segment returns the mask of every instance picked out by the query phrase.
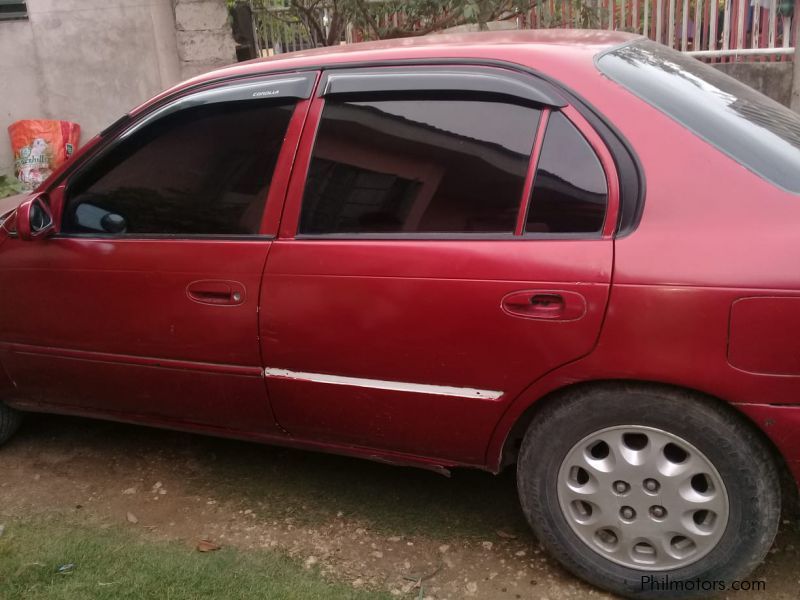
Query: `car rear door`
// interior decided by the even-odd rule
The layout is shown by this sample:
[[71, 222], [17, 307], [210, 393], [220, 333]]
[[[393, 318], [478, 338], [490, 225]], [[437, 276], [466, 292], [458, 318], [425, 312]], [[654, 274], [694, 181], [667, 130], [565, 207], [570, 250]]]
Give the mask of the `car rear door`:
[[590, 352], [596, 343], [608, 298], [612, 267], [612, 238], [619, 199], [613, 162], [590, 126], [546, 83], [504, 68], [447, 66], [336, 70], [323, 74], [300, 145], [279, 235], [270, 252], [262, 292], [261, 342], [269, 392], [278, 422], [294, 436], [481, 464], [490, 434], [507, 404], [540, 375]]
[[168, 422], [184, 422], [245, 431], [269, 431], [275, 428], [263, 380], [258, 339], [258, 297], [264, 265], [276, 231], [291, 165], [317, 73], [232, 82], [187, 94], [159, 106], [122, 130], [49, 196], [54, 206], [61, 205], [59, 234], [38, 243], [9, 239], [0, 257], [0, 349], [2, 361], [15, 385], [15, 402], [27, 406]]

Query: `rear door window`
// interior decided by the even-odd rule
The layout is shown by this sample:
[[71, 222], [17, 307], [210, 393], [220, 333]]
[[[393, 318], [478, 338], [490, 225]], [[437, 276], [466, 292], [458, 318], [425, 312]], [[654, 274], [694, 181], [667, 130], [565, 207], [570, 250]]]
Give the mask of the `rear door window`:
[[384, 94], [378, 99], [326, 99], [317, 134], [305, 189], [298, 233], [309, 235], [340, 234], [513, 234], [515, 227], [534, 140], [541, 112], [539, 108], [501, 101], [470, 99], [462, 97], [388, 97]]

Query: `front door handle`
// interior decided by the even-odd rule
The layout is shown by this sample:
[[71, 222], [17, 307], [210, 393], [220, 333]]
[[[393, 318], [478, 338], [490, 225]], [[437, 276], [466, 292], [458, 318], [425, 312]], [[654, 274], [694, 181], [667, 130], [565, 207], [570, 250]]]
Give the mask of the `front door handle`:
[[524, 318], [550, 320], [567, 321], [576, 320], [582, 318], [586, 312], [586, 302], [584, 297], [576, 292], [566, 291], [534, 290], [526, 290], [509, 293], [503, 299], [501, 305], [503, 311], [510, 315]]
[[186, 288], [187, 296], [193, 301], [206, 304], [219, 305], [234, 305], [243, 304], [245, 297], [245, 289], [243, 284], [234, 281], [220, 280], [199, 280], [190, 283]]

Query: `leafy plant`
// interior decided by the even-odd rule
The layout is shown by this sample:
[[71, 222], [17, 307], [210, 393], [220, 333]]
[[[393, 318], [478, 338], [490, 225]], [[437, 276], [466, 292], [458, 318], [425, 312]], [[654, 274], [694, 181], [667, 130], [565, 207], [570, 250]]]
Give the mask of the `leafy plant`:
[[0, 199], [17, 194], [25, 192], [26, 189], [22, 183], [12, 176], [0, 175]]

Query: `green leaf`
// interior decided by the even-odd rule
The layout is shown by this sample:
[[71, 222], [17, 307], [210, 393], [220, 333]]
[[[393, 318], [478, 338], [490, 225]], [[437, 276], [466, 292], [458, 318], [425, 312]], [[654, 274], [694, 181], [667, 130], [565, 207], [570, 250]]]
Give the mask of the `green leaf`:
[[0, 176], [0, 199], [17, 194], [25, 192], [26, 190], [25, 186], [14, 177], [6, 176]]

